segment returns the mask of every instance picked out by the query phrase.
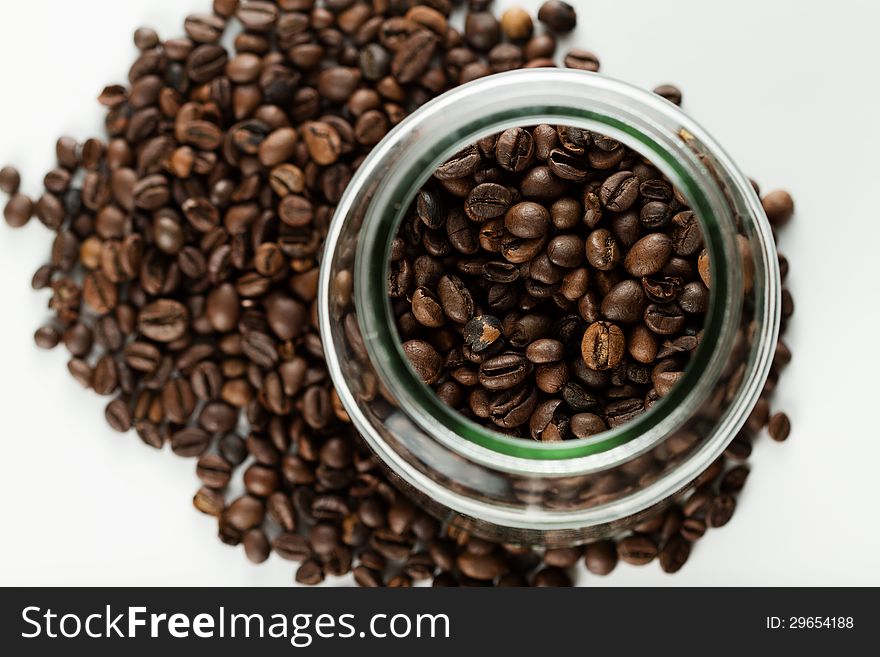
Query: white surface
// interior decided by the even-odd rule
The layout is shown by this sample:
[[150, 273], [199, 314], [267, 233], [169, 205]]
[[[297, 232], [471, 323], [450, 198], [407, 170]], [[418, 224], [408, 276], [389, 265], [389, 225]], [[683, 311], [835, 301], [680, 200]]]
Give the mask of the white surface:
[[[670, 80], [684, 88], [685, 106], [767, 190], [783, 185], [794, 193], [799, 211], [781, 244], [791, 263], [797, 315], [788, 339], [796, 357], [779, 385], [776, 404], [793, 418], [792, 438], [782, 446], [762, 438], [756, 447], [751, 478], [731, 525], [708, 534], [679, 576], [665, 576], [655, 564], [642, 568], [620, 566], [610, 578], [585, 577], [587, 585], [880, 584], [877, 467], [880, 457], [876, 394], [878, 303], [876, 272], [880, 231], [876, 205], [879, 89], [873, 75], [880, 51], [876, 33], [880, 4], [870, 1], [741, 0], [724, 3], [695, 0], [592, 0], [580, 3], [577, 43], [599, 53], [605, 73], [648, 87]], [[192, 462], [143, 447], [134, 435], [119, 436], [103, 426], [103, 400], [80, 389], [66, 374], [64, 349], [43, 353], [33, 346], [31, 334], [47, 316], [47, 295], [30, 291], [30, 275], [47, 258], [51, 237], [35, 220], [23, 231], [0, 228], [0, 308], [8, 309], [0, 322], [0, 398], [4, 467], [0, 487], [4, 534], [0, 556], [0, 584], [226, 585], [282, 585], [292, 581], [293, 565], [276, 558], [256, 568], [238, 550], [222, 546], [215, 537], [214, 521], [195, 512], [188, 502], [197, 486]], [[0, 163], [13, 162], [23, 171], [25, 192], [37, 193], [42, 174], [53, 165], [54, 137], [69, 133], [81, 139], [102, 133], [102, 111], [94, 99], [106, 83], [124, 80], [134, 53], [129, 34], [140, 24], [154, 25], [165, 36], [179, 36], [186, 10], [208, 10], [211, 0], [31, 0], [0, 7]], [[495, 8], [516, 4], [537, 8], [538, 0], [500, 1]]]

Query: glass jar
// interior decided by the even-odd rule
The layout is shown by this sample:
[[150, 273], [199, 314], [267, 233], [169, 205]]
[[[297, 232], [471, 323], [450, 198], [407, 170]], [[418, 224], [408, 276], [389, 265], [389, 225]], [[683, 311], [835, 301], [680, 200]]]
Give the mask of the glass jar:
[[[456, 527], [493, 540], [563, 547], [603, 536], [632, 525], [684, 492], [721, 454], [742, 427], [762, 389], [773, 358], [779, 325], [780, 281], [777, 257], [769, 225], [752, 185], [720, 147], [699, 125], [667, 100], [602, 75], [563, 69], [527, 69], [485, 77], [444, 94], [408, 117], [375, 148], [356, 173], [338, 207], [327, 241], [320, 283], [320, 320], [329, 370], [343, 406], [361, 434], [401, 486], [431, 512]], [[442, 403], [409, 367], [397, 337], [387, 293], [390, 244], [416, 193], [439, 165], [463, 147], [504, 129], [543, 123], [584, 128], [616, 138], [648, 159], [684, 193], [702, 226], [711, 272], [710, 306], [700, 344], [679, 384], [663, 399], [633, 421], [590, 438], [546, 443], [508, 436], [480, 426]]]

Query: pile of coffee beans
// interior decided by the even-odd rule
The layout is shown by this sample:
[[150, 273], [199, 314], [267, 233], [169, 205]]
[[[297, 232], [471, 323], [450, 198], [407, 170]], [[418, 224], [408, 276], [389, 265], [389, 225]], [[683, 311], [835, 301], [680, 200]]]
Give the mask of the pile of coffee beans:
[[[217, 518], [219, 538], [259, 564], [271, 555], [299, 563], [294, 579], [307, 585], [351, 572], [360, 586], [408, 586], [424, 580], [437, 585], [570, 585], [572, 567], [583, 558], [592, 572], [610, 573], [618, 559], [643, 564], [657, 557], [665, 570], [676, 571], [706, 527], [725, 524], [749, 470], [728, 464], [747, 458], [751, 436], [770, 420], [766, 396], [728, 454], [705, 473], [695, 495], [618, 539], [577, 548], [541, 551], [528, 546], [497, 545], [440, 524], [396, 491], [356, 434], [330, 383], [317, 326], [315, 301], [322, 246], [333, 210], [355, 169], [388, 129], [424, 102], [457, 84], [512, 67], [555, 65], [556, 35], [575, 26], [574, 10], [564, 2], [547, 2], [537, 16], [548, 31], [538, 32], [527, 11], [511, 9], [496, 19], [487, 0], [470, 0], [463, 33], [450, 25], [451, 0], [214, 0], [213, 12], [187, 17], [183, 36], [163, 40], [148, 27], [134, 33], [139, 54], [124, 83], [107, 86], [98, 99], [107, 109], [105, 136], [80, 142], [66, 137], [57, 141], [57, 167], [44, 176], [44, 192], [34, 201], [20, 192], [19, 173], [8, 167], [0, 171], [0, 189], [11, 195], [3, 213], [9, 226], [23, 226], [34, 216], [54, 233], [50, 260], [33, 275], [32, 286], [48, 295], [52, 319], [34, 334], [38, 347], [52, 348], [62, 343], [70, 354], [69, 369], [77, 383], [107, 397], [106, 419], [117, 432], [135, 431], [145, 444], [194, 459], [201, 486], [193, 499], [197, 510]], [[782, 223], [792, 212], [791, 199], [782, 191], [764, 198], [772, 221]], [[571, 50], [564, 65], [597, 71], [599, 61], [590, 51]], [[774, 415], [772, 432], [779, 440], [788, 435], [788, 419]], [[767, 395], [789, 354], [781, 344]], [[226, 29], [235, 29], [233, 53], [219, 44]], [[666, 86], [657, 93], [680, 100], [679, 91]]]
[[542, 125], [527, 129], [511, 128], [464, 149], [438, 168], [430, 182], [419, 192], [393, 246], [389, 289], [405, 354], [423, 382], [432, 385], [442, 401], [495, 430], [543, 441], [585, 438], [633, 420], [670, 392], [680, 378], [699, 340], [709, 301], [707, 258], [699, 223], [685, 199], [656, 168], [616, 140], [573, 127]]

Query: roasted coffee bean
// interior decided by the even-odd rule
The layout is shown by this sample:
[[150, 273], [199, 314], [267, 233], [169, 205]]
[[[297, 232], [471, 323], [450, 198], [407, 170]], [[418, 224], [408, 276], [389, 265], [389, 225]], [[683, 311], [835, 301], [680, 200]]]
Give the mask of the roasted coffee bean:
[[194, 427], [182, 429], [171, 435], [171, 447], [173, 452], [179, 456], [190, 457], [199, 456], [204, 453], [210, 444], [211, 438], [207, 431]]
[[495, 158], [499, 166], [510, 172], [521, 172], [528, 166], [534, 151], [534, 142], [530, 132], [521, 128], [513, 128], [505, 131], [498, 136], [495, 148]]
[[674, 535], [663, 546], [659, 553], [659, 559], [660, 565], [663, 571], [670, 574], [678, 572], [686, 562], [689, 557], [691, 549], [691, 543], [678, 535]]
[[591, 573], [602, 576], [610, 574], [616, 566], [618, 561], [618, 552], [614, 543], [610, 541], [600, 541], [594, 543], [588, 544], [585, 549], [585, 564], [587, 568]]
[[646, 536], [636, 535], [635, 534], [622, 539], [617, 546], [617, 552], [618, 556], [621, 560], [634, 565], [642, 565], [652, 562], [658, 555], [658, 549], [656, 544]]
[[794, 212], [794, 203], [790, 194], [783, 190], [775, 190], [765, 195], [762, 199], [762, 204], [765, 212], [770, 222], [774, 226], [781, 226], [788, 222]]
[[636, 201], [639, 195], [639, 179], [630, 171], [620, 171], [608, 177], [599, 189], [599, 198], [605, 207], [615, 212], [623, 212], [629, 209]]
[[492, 13], [485, 11], [475, 11], [468, 13], [466, 18], [464, 35], [466, 40], [470, 46], [479, 51], [488, 51], [499, 42], [500, 36], [500, 24], [496, 18]]
[[419, 340], [411, 340], [403, 344], [403, 349], [405, 354], [417, 375], [422, 381], [429, 384], [434, 382], [439, 377], [443, 363], [442, 358], [432, 346], [426, 342]]
[[652, 303], [645, 308], [644, 315], [644, 320], [645, 324], [650, 330], [659, 335], [672, 335], [682, 330], [687, 319], [678, 305], [674, 303], [666, 304], [658, 304]]
[[573, 382], [568, 382], [563, 387], [561, 392], [563, 399], [570, 408], [576, 413], [591, 413], [601, 411], [601, 404], [597, 397], [582, 386]]
[[451, 180], [462, 179], [473, 174], [480, 165], [482, 160], [478, 148], [474, 145], [466, 148], [461, 151], [448, 160], [435, 171], [434, 176], [440, 180]]
[[576, 48], [569, 51], [565, 56], [564, 61], [564, 65], [569, 68], [595, 72], [599, 71], [600, 67], [600, 62], [598, 58], [592, 51]]
[[574, 436], [578, 438], [585, 438], [602, 432], [607, 430], [607, 426], [603, 419], [594, 413], [577, 413], [570, 418], [570, 429]]
[[479, 376], [480, 384], [490, 390], [506, 390], [514, 387], [522, 383], [531, 371], [531, 365], [525, 357], [517, 354], [509, 353], [487, 359], [480, 365]]
[[502, 575], [507, 571], [507, 566], [502, 558], [496, 554], [476, 554], [469, 552], [465, 552], [458, 557], [457, 562], [458, 568], [467, 576], [479, 580], [493, 580]]
[[561, 179], [576, 182], [583, 182], [587, 177], [589, 173], [587, 164], [581, 157], [573, 155], [562, 149], [553, 149], [550, 153], [547, 159], [547, 163], [551, 172]]
[[9, 166], [5, 166], [0, 171], [0, 190], [9, 195], [17, 194], [20, 184], [20, 174], [16, 168]]
[[507, 211], [511, 204], [512, 199], [509, 189], [494, 183], [483, 183], [473, 188], [465, 200], [464, 209], [469, 218], [475, 221], [481, 222], [504, 215]]
[[525, 9], [518, 7], [513, 7], [504, 11], [500, 19], [501, 28], [505, 36], [512, 41], [524, 41], [530, 38], [532, 35], [534, 25], [531, 17]]
[[712, 500], [706, 515], [707, 524], [711, 527], [721, 527], [729, 522], [735, 510], [736, 504], [735, 498], [731, 495], [726, 493], [714, 497]]
[[131, 428], [132, 424], [131, 412], [128, 404], [123, 398], [116, 398], [107, 405], [105, 409], [105, 417], [111, 428], [118, 432], [126, 432]]
[[232, 471], [232, 466], [224, 459], [220, 456], [215, 454], [205, 454], [199, 458], [196, 468], [196, 474], [205, 486], [216, 489], [224, 488], [230, 482]]
[[687, 313], [694, 314], [703, 314], [708, 311], [709, 303], [709, 289], [699, 281], [693, 281], [686, 284], [677, 296], [678, 305]]
[[138, 328], [142, 334], [151, 339], [160, 342], [172, 342], [183, 336], [187, 329], [189, 315], [185, 305], [170, 299], [160, 299], [143, 307], [138, 315]]
[[660, 271], [667, 263], [672, 254], [672, 241], [668, 236], [662, 233], [650, 233], [635, 243], [629, 251], [624, 261], [624, 266], [630, 274], [636, 277], [650, 276]]
[[620, 261], [622, 256], [621, 251], [617, 242], [613, 235], [606, 229], [596, 229], [589, 234], [586, 243], [586, 256], [590, 265], [599, 270], [604, 271], [609, 271], [616, 267]]
[[444, 312], [449, 319], [459, 324], [465, 324], [474, 314], [474, 305], [470, 292], [461, 280], [454, 276], [443, 276], [438, 283], [437, 294], [440, 304]]
[[676, 86], [669, 84], [664, 84], [654, 88], [654, 93], [662, 97], [676, 105], [681, 105], [682, 101], [682, 93]]
[[20, 228], [27, 224], [34, 213], [34, 205], [30, 198], [22, 194], [17, 193], [13, 193], [4, 208], [4, 218], [9, 226], [13, 228]]
[[741, 491], [744, 486], [749, 474], [749, 469], [745, 466], [736, 466], [723, 475], [720, 486], [722, 491], [733, 493]]
[[514, 236], [526, 239], [532, 239], [541, 237], [546, 234], [550, 224], [550, 216], [548, 211], [542, 206], [536, 203], [525, 201], [512, 206], [506, 213], [504, 223], [506, 229]]
[[768, 431], [771, 438], [776, 441], [781, 442], [786, 440], [790, 433], [790, 421], [788, 417], [785, 413], [775, 413], [770, 419], [768, 425]]
[[51, 326], [43, 326], [35, 332], [34, 337], [35, 344], [42, 349], [51, 349], [58, 345], [61, 340], [61, 335], [57, 329]]
[[679, 256], [691, 256], [699, 252], [703, 245], [703, 241], [702, 232], [697, 219], [692, 211], [683, 211], [676, 214], [672, 219], [672, 229], [670, 234], [675, 254]]
[[549, 0], [540, 7], [538, 14], [538, 19], [556, 33], [565, 33], [573, 30], [576, 25], [576, 14], [574, 8], [567, 3], [560, 0]]
[[293, 561], [302, 561], [308, 558], [311, 552], [307, 543], [307, 539], [303, 536], [289, 532], [281, 532], [272, 542], [272, 548], [277, 555], [283, 559]]
[[479, 353], [484, 351], [496, 344], [502, 336], [503, 328], [501, 322], [495, 317], [488, 315], [481, 315], [475, 317], [467, 322], [463, 329], [463, 335], [465, 343], [474, 353]]
[[435, 51], [438, 40], [436, 35], [427, 30], [416, 30], [402, 41], [391, 62], [391, 73], [400, 84], [408, 84], [415, 81], [427, 70]]
[[614, 368], [620, 363], [625, 351], [625, 338], [622, 330], [613, 323], [601, 321], [591, 324], [587, 329], [582, 340], [581, 353], [585, 364], [592, 370], [609, 370]]
[[632, 279], [627, 279], [614, 286], [602, 300], [601, 311], [605, 318], [611, 321], [626, 324], [636, 323], [641, 320], [647, 301], [641, 285]]
[[531, 200], [546, 201], [555, 200], [564, 195], [568, 189], [568, 183], [554, 175], [548, 166], [537, 166], [527, 170], [521, 181], [520, 190], [523, 197]]

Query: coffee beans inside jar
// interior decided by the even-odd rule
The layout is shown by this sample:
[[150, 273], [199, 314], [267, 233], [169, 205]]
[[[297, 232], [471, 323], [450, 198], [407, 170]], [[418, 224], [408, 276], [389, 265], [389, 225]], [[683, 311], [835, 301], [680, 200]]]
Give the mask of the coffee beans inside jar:
[[588, 437], [635, 419], [674, 389], [698, 344], [711, 293], [698, 261], [707, 256], [699, 222], [678, 190], [652, 164], [614, 139], [570, 126], [537, 125], [487, 136], [444, 162], [417, 195], [398, 232], [390, 266], [389, 293], [403, 349], [417, 375], [447, 403], [470, 418], [493, 429], [521, 437], [548, 442]]
[[[551, 66], [557, 57], [570, 67], [598, 71], [599, 57], [583, 48], [557, 54], [557, 36], [577, 23], [570, 4], [549, 2], [533, 21], [526, 10], [498, 21], [487, 2], [471, 2], [463, 11], [442, 0], [421, 3], [291, 0], [214, 0], [213, 11], [188, 17], [170, 39], [142, 27], [133, 36], [138, 53], [125, 82], [109, 84], [98, 96], [107, 112], [104, 135], [82, 141], [64, 137], [56, 142], [57, 166], [44, 177], [44, 189], [32, 198], [13, 167], [0, 170], [7, 224], [20, 228], [34, 216], [54, 234], [50, 258], [32, 277], [32, 286], [47, 296], [51, 317], [33, 336], [40, 349], [64, 348], [74, 381], [108, 398], [105, 418], [114, 431], [133, 431], [148, 446], [193, 459], [200, 486], [192, 501], [197, 510], [216, 518], [218, 537], [256, 563], [274, 557], [297, 562], [294, 578], [304, 585], [351, 573], [359, 585], [567, 586], [578, 561], [596, 574], [609, 574], [620, 560], [639, 565], [655, 559], [670, 573], [681, 567], [699, 536], [729, 520], [747, 476], [752, 437], [770, 420], [769, 395], [790, 354], [781, 342], [766, 391], [742, 433], [698, 481], [696, 492], [620, 536], [584, 547], [553, 550], [491, 543], [436, 521], [395, 489], [358, 437], [329, 382], [316, 320], [316, 292], [322, 245], [335, 204], [364, 157], [389, 129], [426, 101], [459, 84], [510, 68]], [[675, 272], [683, 284], [706, 282], [686, 269], [663, 271], [677, 255], [673, 221], [685, 202], [641, 185], [649, 166], [635, 158], [626, 165], [612, 141], [540, 125], [462, 154], [436, 177], [437, 193], [416, 199], [421, 232], [421, 244], [430, 260], [498, 248], [478, 269], [445, 269], [437, 275], [400, 257], [394, 270], [404, 291], [392, 303], [410, 306], [412, 328], [452, 336], [455, 325], [473, 354], [486, 353], [482, 363], [463, 361], [460, 376], [494, 400], [496, 416], [514, 424], [526, 381], [548, 397], [540, 440], [592, 434], [638, 410], [627, 405], [635, 393], [613, 401], [607, 390], [672, 386], [681, 369], [647, 369], [649, 356], [680, 365], [697, 336], [703, 292], [677, 293], [685, 324], [668, 312], [664, 280], [649, 284], [641, 322], [603, 315], [603, 300], [617, 284], [650, 280]], [[506, 313], [476, 312], [488, 300], [467, 286], [476, 276], [493, 285], [514, 283], [540, 303], [566, 306], [577, 323], [549, 322], [533, 308], [520, 308], [516, 331], [505, 324]], [[645, 273], [642, 258], [627, 260], [638, 241], [657, 232], [673, 241], [673, 253], [659, 272]], [[465, 382], [446, 378], [450, 363], [428, 356], [420, 371], [452, 405]], [[578, 178], [596, 169], [620, 176], [588, 198], [562, 192], [589, 184]], [[774, 225], [787, 223], [794, 206], [783, 191], [766, 195], [764, 205]], [[440, 344], [421, 337], [410, 353], [448, 352]], [[636, 289], [629, 283], [612, 297], [620, 313]], [[774, 413], [773, 433], [777, 440], [789, 436], [790, 423]], [[537, 387], [557, 384], [561, 362], [571, 371], [553, 396]], [[594, 327], [587, 342], [569, 339], [582, 323]], [[656, 237], [638, 250], [662, 261]], [[666, 84], [656, 92], [679, 103], [682, 92]], [[608, 211], [628, 218], [613, 226], [596, 214]], [[450, 194], [460, 201], [460, 213], [438, 203]], [[605, 387], [585, 386], [577, 377], [594, 375]], [[682, 339], [681, 350], [665, 353], [663, 343]], [[491, 351], [501, 336], [514, 353]], [[463, 32], [452, 26], [456, 12], [466, 14]], [[530, 424], [496, 428], [532, 433]], [[492, 303], [511, 303], [498, 287]], [[232, 51], [219, 44], [233, 30]], [[651, 326], [677, 330], [663, 338]], [[621, 370], [621, 360], [646, 370]], [[666, 225], [663, 203], [675, 210]]]

